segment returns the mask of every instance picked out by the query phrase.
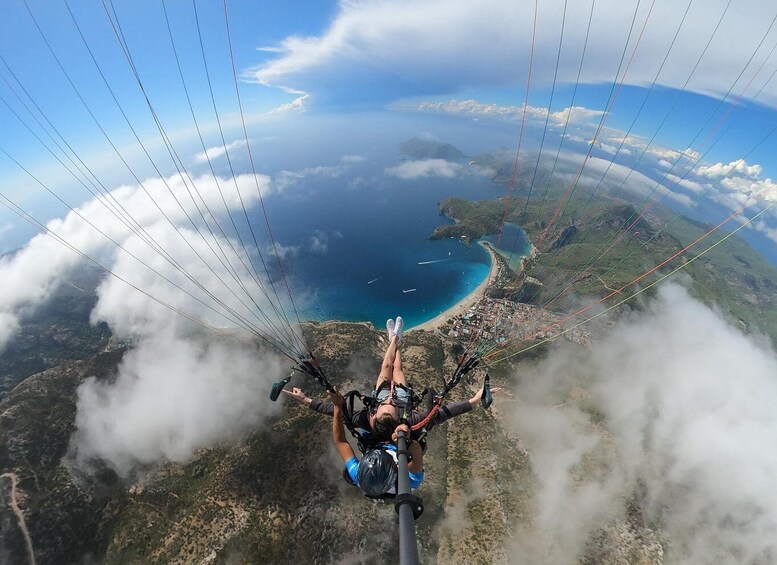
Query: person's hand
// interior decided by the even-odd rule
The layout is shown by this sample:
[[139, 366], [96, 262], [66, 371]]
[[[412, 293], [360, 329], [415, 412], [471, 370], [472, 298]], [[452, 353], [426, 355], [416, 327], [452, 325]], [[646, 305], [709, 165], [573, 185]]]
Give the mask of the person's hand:
[[283, 388], [281, 392], [301, 403], [306, 404], [310, 404], [312, 401], [312, 399], [306, 396], [306, 394], [299, 388], [295, 387], [291, 390]]
[[[471, 398], [469, 400], [470, 405], [474, 407], [479, 403], [480, 403], [484, 390], [482, 386], [477, 393]], [[493, 394], [497, 393], [502, 390], [502, 387], [491, 388], [491, 393]]]
[[331, 402], [336, 406], [342, 408], [345, 402], [344, 398], [336, 389], [334, 392], [329, 392], [329, 397]]
[[392, 435], [392, 440], [396, 443], [398, 439], [398, 434], [401, 430], [405, 432], [405, 436], [409, 441], [411, 430], [408, 424], [399, 424]]

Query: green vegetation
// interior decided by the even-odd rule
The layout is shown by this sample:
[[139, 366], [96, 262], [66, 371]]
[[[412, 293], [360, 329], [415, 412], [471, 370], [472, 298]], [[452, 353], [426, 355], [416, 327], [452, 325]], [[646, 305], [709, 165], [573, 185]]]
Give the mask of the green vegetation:
[[[739, 322], [743, 329], [750, 331], [756, 328], [768, 334], [777, 345], [777, 270], [743, 240], [735, 235], [695, 260], [685, 269], [693, 279], [692, 289], [698, 298], [706, 303], [715, 303], [726, 313]], [[687, 218], [682, 218], [666, 228], [683, 245], [690, 244], [712, 227]], [[726, 233], [715, 233], [708, 237], [700, 247], [690, 249], [687, 254], [689, 260], [725, 237]]]
[[439, 202], [440, 212], [447, 217], [456, 220], [455, 224], [438, 226], [430, 238], [435, 239], [451, 238], [462, 239], [469, 243], [487, 234], [497, 233], [501, 227], [504, 214], [504, 204], [495, 200], [473, 202], [454, 197]]
[[[765, 332], [777, 345], [777, 270], [742, 240], [734, 236], [699, 259], [688, 262], [723, 237], [726, 233], [716, 233], [685, 253], [678, 253], [710, 228], [703, 224], [684, 217], [677, 219], [671, 211], [657, 209], [642, 218], [632, 203], [607, 197], [573, 194], [551, 226], [551, 220], [556, 212], [553, 206], [562, 196], [562, 187], [551, 187], [546, 199], [534, 196], [526, 207], [525, 195], [515, 194], [507, 201], [503, 199], [473, 202], [451, 197], [438, 204], [442, 213], [457, 223], [438, 226], [431, 237], [435, 239], [451, 237], [471, 242], [485, 235], [498, 233], [503, 221], [520, 224], [540, 253], [527, 262], [525, 274], [540, 282], [541, 286], [502, 285], [492, 292], [492, 296], [511, 296], [518, 300], [546, 306], [558, 312], [572, 311], [581, 299], [599, 299], [612, 295], [609, 304], [630, 296], [668, 272], [686, 264], [685, 271], [692, 277], [692, 292], [706, 304], [715, 305], [747, 331]], [[643, 277], [649, 271], [659, 265], [659, 269]]]

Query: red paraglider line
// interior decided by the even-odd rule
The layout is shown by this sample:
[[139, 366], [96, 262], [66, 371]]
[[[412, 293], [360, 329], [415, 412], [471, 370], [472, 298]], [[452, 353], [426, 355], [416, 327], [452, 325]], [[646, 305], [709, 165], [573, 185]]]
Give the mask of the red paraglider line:
[[533, 24], [529, 66], [527, 76], [527, 81], [520, 126], [518, 143], [510, 178], [507, 194], [505, 198], [505, 206], [501, 228], [497, 238], [496, 245], [499, 246], [504, 232], [504, 227], [509, 211], [509, 203], [514, 186], [521, 147], [523, 138], [526, 114], [532, 76], [536, 36], [536, 31], [538, 8], [538, 0], [535, 1]]
[[[645, 30], [649, 21], [655, 4], [655, 0], [653, 0], [650, 7], [626, 67], [614, 93], [611, 97], [607, 105], [600, 121], [596, 132], [591, 142], [587, 153], [575, 178], [560, 201], [559, 204], [546, 228], [538, 242], [537, 247], [540, 248], [554, 224], [569, 197], [576, 187], [588, 161], [609, 114], [617, 99], [624, 83], [629, 70], [644, 35]], [[635, 13], [635, 20], [639, 7], [639, 1]]]

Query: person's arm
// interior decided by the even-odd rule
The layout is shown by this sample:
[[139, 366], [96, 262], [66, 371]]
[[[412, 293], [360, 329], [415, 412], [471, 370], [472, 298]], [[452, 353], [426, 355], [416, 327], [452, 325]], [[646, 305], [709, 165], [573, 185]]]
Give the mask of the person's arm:
[[[482, 387], [474, 396], [467, 400], [458, 402], [443, 404], [432, 419], [427, 426], [428, 429], [435, 425], [440, 424], [454, 417], [470, 412], [480, 403], [483, 392]], [[411, 416], [410, 424], [414, 425], [422, 420], [428, 415], [429, 411], [423, 411], [425, 412], [415, 413]], [[501, 387], [492, 388], [492, 393], [496, 393], [500, 391]]]
[[[481, 387], [477, 393], [471, 398], [467, 401], [470, 405], [473, 408], [481, 402], [482, 396], [484, 392], [484, 388]], [[498, 393], [501, 389], [501, 387], [491, 388], [491, 394]]]
[[310, 397], [308, 397], [299, 387], [295, 387], [291, 390], [283, 388], [281, 392], [299, 402], [306, 405], [310, 406], [313, 401]]
[[345, 429], [342, 420], [342, 404], [343, 400], [342, 396], [329, 393], [332, 400], [334, 409], [332, 427], [332, 434], [335, 445], [341, 457], [345, 463], [348, 463], [355, 455], [353, 450], [346, 438]]
[[406, 424], [400, 424], [396, 429], [392, 435], [392, 440], [396, 443], [398, 439], [398, 434], [400, 431], [404, 431], [406, 440], [409, 443], [407, 448], [410, 453], [412, 459], [408, 464], [408, 471], [411, 473], [422, 474], [423, 470], [423, 451], [419, 443], [414, 440], [410, 440], [410, 427]]
[[325, 415], [332, 416], [334, 411], [334, 407], [331, 401], [327, 401], [315, 400], [307, 396], [300, 388], [295, 387], [291, 390], [285, 389], [281, 392], [300, 403], [307, 405], [311, 410]]

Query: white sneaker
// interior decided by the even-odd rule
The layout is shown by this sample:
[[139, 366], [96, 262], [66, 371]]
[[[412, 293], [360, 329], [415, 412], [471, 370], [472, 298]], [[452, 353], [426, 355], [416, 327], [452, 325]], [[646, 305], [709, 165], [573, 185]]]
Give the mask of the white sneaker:
[[402, 336], [403, 320], [401, 316], [398, 316], [394, 325], [394, 333], [397, 337], [397, 341], [400, 342], [402, 338]]
[[392, 319], [388, 319], [386, 323], [386, 325], [389, 341], [392, 339], [395, 334], [395, 321]]

